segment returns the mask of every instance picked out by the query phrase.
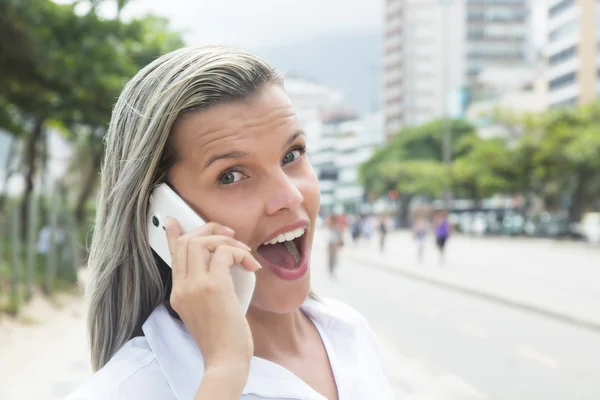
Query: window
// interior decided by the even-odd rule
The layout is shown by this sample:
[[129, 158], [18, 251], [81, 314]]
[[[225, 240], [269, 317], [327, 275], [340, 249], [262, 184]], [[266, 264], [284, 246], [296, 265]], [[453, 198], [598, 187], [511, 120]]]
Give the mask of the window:
[[571, 47], [566, 49], [549, 57], [549, 64], [552, 66], [558, 65], [571, 59], [576, 55], [577, 50], [577, 46], [573, 46]]
[[467, 13], [467, 21], [474, 23], [492, 22], [500, 24], [522, 23], [525, 22], [528, 16], [528, 11], [524, 10], [507, 8], [496, 9], [492, 8], [481, 8], [479, 9], [470, 9]]
[[525, 0], [468, 0], [467, 3], [470, 4], [524, 4]]
[[550, 32], [549, 37], [550, 41], [553, 42], [569, 36], [576, 32], [578, 28], [578, 24], [576, 18], [562, 26]]
[[549, 82], [549, 87], [551, 91], [557, 90], [570, 85], [571, 84], [575, 82], [577, 76], [576, 72], [571, 72], [558, 77], [554, 79]]
[[550, 105], [549, 108], [553, 109], [555, 108], [568, 107], [577, 105], [578, 101], [578, 99], [577, 97], [573, 97], [563, 101], [553, 104]]
[[550, 17], [554, 17], [565, 11], [574, 5], [575, 1], [573, 0], [563, 0], [550, 8], [549, 11], [549, 15]]

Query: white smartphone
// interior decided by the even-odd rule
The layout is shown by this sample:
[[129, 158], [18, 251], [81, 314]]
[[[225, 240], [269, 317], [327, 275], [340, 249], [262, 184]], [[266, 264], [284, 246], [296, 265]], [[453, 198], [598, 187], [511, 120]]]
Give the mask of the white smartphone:
[[[165, 220], [167, 216], [174, 218], [178, 221], [185, 234], [201, 226], [205, 223], [191, 207], [176, 193], [166, 184], [161, 184], [152, 193], [150, 197], [147, 220], [147, 226], [149, 242], [153, 250], [171, 267], [171, 258], [166, 235], [165, 224]], [[231, 272], [236, 294], [243, 312], [247, 312], [255, 287], [255, 274], [248, 271], [239, 265], [235, 265], [231, 268]]]

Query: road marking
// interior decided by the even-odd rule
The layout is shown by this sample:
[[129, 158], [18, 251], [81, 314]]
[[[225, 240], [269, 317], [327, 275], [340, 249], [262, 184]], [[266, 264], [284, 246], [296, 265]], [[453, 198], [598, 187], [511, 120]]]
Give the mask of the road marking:
[[466, 333], [476, 337], [483, 338], [487, 338], [487, 334], [484, 328], [474, 323], [466, 322], [461, 322], [458, 327], [461, 330]]
[[417, 400], [432, 399], [447, 400], [451, 399], [472, 400], [488, 400], [487, 396], [472, 385], [459, 376], [442, 370], [428, 361], [414, 354], [410, 355], [406, 353], [406, 349], [401, 349], [394, 341], [390, 341], [383, 332], [379, 337], [380, 346], [384, 355], [384, 361], [388, 378], [395, 394], [397, 399], [406, 399]]
[[517, 348], [517, 354], [522, 357], [550, 369], [558, 369], [559, 365], [558, 361], [546, 355], [527, 346], [519, 345]]

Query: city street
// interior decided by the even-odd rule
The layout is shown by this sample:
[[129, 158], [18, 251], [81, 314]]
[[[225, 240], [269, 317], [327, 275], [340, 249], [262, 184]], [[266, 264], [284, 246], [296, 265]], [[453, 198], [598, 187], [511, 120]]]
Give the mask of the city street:
[[379, 238], [374, 236], [370, 242], [361, 241], [357, 247], [349, 243], [345, 250], [345, 254], [352, 254], [354, 259], [392, 269], [407, 276], [440, 284], [516, 306], [528, 308], [585, 325], [590, 325], [600, 330], [600, 247], [577, 242], [524, 238], [520, 239], [501, 237], [472, 237], [457, 235], [451, 237], [447, 246], [445, 263], [441, 267], [432, 234], [428, 237], [423, 265], [418, 263], [416, 243], [409, 232], [402, 231], [389, 234], [384, 254], [379, 251]]
[[[600, 396], [600, 337], [599, 333], [476, 296], [463, 294], [443, 287], [409, 279], [392, 271], [363, 262], [358, 257], [375, 256], [364, 244], [358, 249], [347, 248], [343, 251], [336, 280], [327, 279], [323, 238], [319, 232], [313, 258], [313, 275], [314, 289], [323, 298], [334, 297], [349, 303], [367, 317], [379, 338], [391, 381], [399, 399], [421, 400], [426, 399], [490, 399], [597, 400]], [[30, 316], [37, 322], [19, 326], [0, 322], [0, 398], [4, 400], [61, 399], [82, 382], [89, 373], [84, 325], [83, 301], [75, 300], [52, 312], [44, 305]], [[431, 264], [427, 268], [440, 270], [437, 265]]]
[[[332, 292], [354, 305], [369, 318], [382, 339], [416, 358], [425, 360], [428, 365], [456, 374], [474, 387], [488, 399], [600, 399], [600, 333], [520, 309], [513, 305], [487, 300], [479, 296], [465, 295], [438, 285], [406, 279], [393, 270], [401, 265], [419, 268], [414, 261], [416, 250], [405, 234], [391, 236], [387, 248], [397, 264], [388, 269], [375, 268], [364, 260], [379, 258], [379, 251], [363, 244], [357, 249], [345, 249], [340, 265], [339, 279]], [[576, 288], [567, 293], [554, 293], [551, 289], [562, 290], [577, 281], [571, 275], [585, 270], [600, 275], [598, 251], [575, 244], [556, 244], [540, 241], [512, 241], [504, 239], [485, 239], [455, 238], [450, 243], [447, 265], [440, 268], [432, 244], [429, 248], [428, 260], [422, 268], [430, 269], [432, 274], [463, 277], [473, 275], [468, 284], [496, 280], [508, 298], [511, 284], [519, 295], [526, 291], [526, 283], [536, 295], [549, 297], [546, 304], [553, 304], [558, 299], [573, 295], [580, 301]], [[598, 298], [597, 282], [586, 282], [579, 277], [582, 297]], [[544, 276], [540, 268], [546, 266], [549, 274]], [[559, 264], [572, 256], [573, 263]], [[531, 263], [536, 256], [541, 263]]]

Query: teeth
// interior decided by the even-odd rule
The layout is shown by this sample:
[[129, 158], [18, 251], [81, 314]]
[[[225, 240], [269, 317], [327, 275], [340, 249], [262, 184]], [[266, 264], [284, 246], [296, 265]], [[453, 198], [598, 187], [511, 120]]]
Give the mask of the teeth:
[[298, 229], [281, 234], [280, 234], [271, 240], [267, 242], [263, 243], [264, 245], [287, 242], [302, 236], [305, 232], [305, 228], [298, 228]]

